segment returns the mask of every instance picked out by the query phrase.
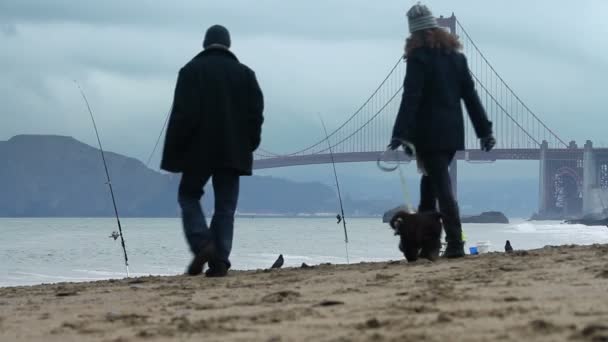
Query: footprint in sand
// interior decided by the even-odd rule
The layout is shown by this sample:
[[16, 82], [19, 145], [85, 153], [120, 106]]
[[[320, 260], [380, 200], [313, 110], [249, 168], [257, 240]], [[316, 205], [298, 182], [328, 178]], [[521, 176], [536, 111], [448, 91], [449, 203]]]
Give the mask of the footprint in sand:
[[376, 318], [372, 318], [363, 323], [358, 325], [357, 328], [361, 330], [374, 329], [378, 329], [378, 328], [382, 327], [383, 324]]
[[549, 334], [559, 333], [565, 330], [570, 330], [575, 329], [575, 326], [561, 326], [542, 319], [538, 319], [530, 322], [529, 326], [534, 333], [539, 333], [544, 335]]
[[448, 323], [453, 321], [453, 319], [448, 313], [442, 312], [438, 314], [437, 318], [437, 322], [443, 324]]
[[[507, 303], [523, 301], [527, 299], [521, 299], [517, 297], [513, 296], [509, 296], [502, 298], [502, 301], [507, 302]], [[501, 300], [497, 300], [500, 301], [501, 301]]]
[[67, 321], [62, 324], [60, 328], [53, 329], [50, 334], [58, 334], [65, 330], [72, 330], [77, 332], [81, 334], [94, 334], [101, 333], [103, 330], [92, 328], [90, 326], [90, 322], [86, 321]]
[[583, 338], [590, 341], [608, 341], [608, 326], [600, 324], [590, 324], [585, 327], [580, 333]]
[[265, 296], [260, 300], [264, 303], [280, 303], [292, 301], [302, 296], [299, 292], [291, 291], [280, 291], [278, 292], [269, 294]]
[[346, 304], [342, 301], [334, 300], [325, 300], [316, 305], [319, 306], [333, 306], [342, 305]]
[[387, 281], [392, 279], [398, 276], [398, 274], [389, 274], [377, 273], [375, 277], [375, 280], [378, 281]]
[[106, 314], [106, 321], [111, 323], [118, 322], [122, 322], [127, 325], [132, 326], [144, 324], [148, 321], [149, 316], [145, 315], [141, 315], [133, 313], [129, 314], [119, 314], [109, 312], [111, 313]]

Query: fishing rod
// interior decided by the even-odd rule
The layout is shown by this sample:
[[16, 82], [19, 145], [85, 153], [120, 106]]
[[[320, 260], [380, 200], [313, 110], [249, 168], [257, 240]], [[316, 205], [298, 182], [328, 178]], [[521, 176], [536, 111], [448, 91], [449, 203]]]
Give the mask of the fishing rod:
[[335, 163], [335, 161], [327, 129], [325, 124], [320, 114], [319, 113], [319, 118], [323, 127], [327, 142], [333, 169], [338, 196], [340, 207], [345, 239], [345, 246], [347, 263], [349, 263], [348, 242], [349, 242], [348, 237], [346, 222], [341, 194], [337, 173]]
[[84, 92], [78, 82], [75, 79], [74, 81], [77, 86], [86, 105], [92, 121], [93, 127], [95, 131], [104, 167], [107, 180], [107, 184], [109, 187], [110, 192], [114, 210], [119, 230], [122, 248], [124, 253], [124, 257], [126, 269], [127, 277], [129, 277], [129, 268], [128, 259], [125, 242], [120, 221], [116, 203], [112, 185], [105, 157], [100, 138], [94, 117], [90, 105]]
[[160, 132], [153, 149], [147, 160], [146, 165], [148, 167], [150, 167], [150, 163], [158, 147], [160, 141], [168, 123], [172, 110], [170, 110], [167, 114], [163, 125]]

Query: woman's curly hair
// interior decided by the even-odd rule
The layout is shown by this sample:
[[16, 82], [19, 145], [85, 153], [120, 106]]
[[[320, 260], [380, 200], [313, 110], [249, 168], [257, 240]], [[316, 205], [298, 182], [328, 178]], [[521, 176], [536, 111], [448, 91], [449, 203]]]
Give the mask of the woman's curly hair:
[[416, 49], [425, 47], [435, 49], [440, 49], [449, 52], [459, 51], [463, 48], [457, 36], [441, 28], [434, 28], [414, 32], [406, 39], [405, 50], [405, 59]]

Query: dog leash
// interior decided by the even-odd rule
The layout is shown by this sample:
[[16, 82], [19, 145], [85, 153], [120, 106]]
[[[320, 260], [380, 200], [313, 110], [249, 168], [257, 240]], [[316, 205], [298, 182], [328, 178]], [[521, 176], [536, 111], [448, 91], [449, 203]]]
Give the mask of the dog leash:
[[398, 171], [400, 178], [400, 180], [404, 197], [406, 209], [410, 212], [414, 212], [413, 207], [411, 204], [409, 193], [407, 189], [407, 185], [404, 173], [402, 169], [400, 163], [398, 166]]
[[[388, 167], [381, 164], [386, 154], [392, 151], [389, 147], [388, 149], [381, 153], [377, 160], [377, 165], [379, 169], [385, 172], [393, 172], [397, 170], [399, 175], [400, 181], [405, 202], [405, 206], [407, 211], [412, 213], [414, 212], [413, 207], [411, 203], [409, 192], [407, 186], [407, 182], [403, 170], [399, 161], [397, 161], [395, 167]], [[414, 157], [416, 151], [414, 145], [409, 142], [401, 140], [401, 145], [410, 148], [413, 152]], [[405, 150], [402, 152], [405, 153]]]

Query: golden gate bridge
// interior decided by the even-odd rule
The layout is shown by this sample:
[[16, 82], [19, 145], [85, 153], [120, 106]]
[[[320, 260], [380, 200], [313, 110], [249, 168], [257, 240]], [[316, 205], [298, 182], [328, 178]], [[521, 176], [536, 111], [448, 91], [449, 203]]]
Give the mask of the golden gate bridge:
[[[573, 140], [568, 143], [547, 126], [534, 111], [530, 109], [498, 73], [453, 13], [451, 17], [438, 17], [440, 25], [460, 37], [480, 97], [494, 126], [497, 144], [494, 150], [488, 153], [480, 151], [479, 142], [468, 119], [465, 128], [466, 150], [458, 153], [456, 160], [472, 162], [493, 162], [499, 160], [539, 160], [539, 214], [547, 216], [570, 216], [591, 213], [604, 207], [602, 194], [608, 187], [608, 149], [596, 149], [589, 140], [581, 149]], [[330, 147], [336, 163], [376, 161], [379, 155], [385, 150], [400, 102], [406, 65], [400, 56], [388, 73], [370, 95], [347, 119], [324, 138], [296, 151], [288, 153], [277, 153], [261, 148], [255, 153], [254, 169], [263, 169], [303, 165], [331, 163]], [[457, 161], [449, 167], [456, 188], [457, 181]], [[404, 162], [408, 161], [405, 154], [397, 157]]]

